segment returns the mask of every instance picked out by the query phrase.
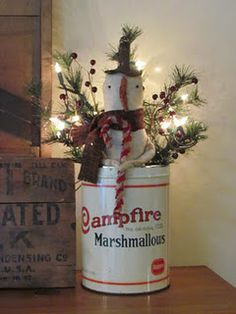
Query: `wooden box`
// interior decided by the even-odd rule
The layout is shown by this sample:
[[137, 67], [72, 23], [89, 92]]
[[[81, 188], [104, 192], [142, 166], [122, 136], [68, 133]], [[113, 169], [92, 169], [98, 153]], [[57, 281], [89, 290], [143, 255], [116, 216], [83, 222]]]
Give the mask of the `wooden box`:
[[75, 283], [75, 201], [74, 178], [74, 167], [72, 161], [62, 159], [19, 158], [0, 158], [0, 288], [38, 288], [61, 287], [73, 287]]

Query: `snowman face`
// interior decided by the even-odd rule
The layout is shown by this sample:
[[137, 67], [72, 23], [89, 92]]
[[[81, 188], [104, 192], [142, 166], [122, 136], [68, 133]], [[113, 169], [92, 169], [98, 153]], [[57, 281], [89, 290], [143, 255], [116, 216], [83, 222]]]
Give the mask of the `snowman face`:
[[118, 110], [124, 110], [122, 102], [120, 98], [120, 87], [122, 78], [125, 77], [127, 80], [127, 90], [128, 110], [135, 110], [142, 107], [143, 103], [143, 87], [142, 80], [141, 76], [131, 77], [126, 76], [120, 72], [116, 74], [107, 74], [105, 80], [103, 87], [104, 103], [105, 111]]

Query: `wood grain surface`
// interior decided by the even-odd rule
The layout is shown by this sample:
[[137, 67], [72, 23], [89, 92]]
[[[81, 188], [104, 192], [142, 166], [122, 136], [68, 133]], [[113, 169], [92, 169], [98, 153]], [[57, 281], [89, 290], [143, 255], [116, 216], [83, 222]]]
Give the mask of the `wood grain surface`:
[[12, 156], [17, 156], [15, 155], [28, 157], [33, 156], [30, 145], [32, 143], [24, 139], [18, 137], [12, 134], [10, 134], [0, 129], [0, 156], [4, 156], [7, 157], [11, 155]]
[[[37, 83], [41, 82], [41, 94], [42, 106], [50, 106], [51, 100], [52, 44], [52, 0], [0, 0], [0, 73], [5, 75], [0, 75], [0, 87], [4, 90], [26, 100], [28, 98], [26, 94], [26, 86], [32, 82]], [[9, 138], [9, 143], [4, 140], [4, 145], [0, 145], [0, 153], [13, 153], [13, 149], [18, 154], [36, 155], [42, 157], [49, 157], [51, 152], [49, 145], [41, 144], [42, 137], [46, 134], [42, 126], [41, 129], [39, 119], [40, 107], [28, 103], [28, 108], [22, 107], [22, 101], [15, 101], [13, 110], [7, 106], [4, 108], [0, 108], [0, 136], [3, 136], [1, 131], [20, 138], [23, 146], [28, 145], [23, 152], [20, 146], [11, 147], [15, 144], [14, 138]], [[26, 113], [25, 117], [30, 113], [30, 119], [17, 119], [15, 112], [19, 109]]]
[[33, 15], [39, 15], [40, 13], [40, 1], [38, 0], [16, 0], [18, 1], [12, 0], [1, 0], [0, 3], [0, 15], [26, 15], [24, 16]]
[[169, 289], [147, 295], [125, 296], [109, 295], [92, 292], [84, 289], [80, 286], [80, 273], [77, 274], [77, 285], [75, 289], [42, 290], [43, 291], [27, 290], [14, 290], [9, 291], [5, 290], [1, 291], [0, 296], [1, 313], [8, 314], [110, 314], [236, 314], [236, 289], [231, 286], [210, 270], [207, 267], [179, 267], [171, 269], [171, 285]]
[[75, 201], [74, 178], [74, 166], [72, 161], [61, 159], [21, 158], [17, 157], [0, 158], [0, 288], [25, 288], [70, 287], [75, 286]]
[[68, 160], [57, 158], [26, 158], [14, 157], [0, 158], [0, 203], [31, 202], [74, 202], [75, 195], [74, 184], [74, 163]]
[[[41, 106], [48, 106], [52, 98], [52, 0], [42, 0], [41, 3], [41, 80], [42, 84], [41, 89], [41, 99], [42, 101]], [[50, 157], [51, 155], [52, 146], [41, 142], [40, 151], [40, 156], [46, 157]], [[41, 140], [48, 137], [47, 133], [47, 129], [42, 124], [40, 133], [41, 135]]]

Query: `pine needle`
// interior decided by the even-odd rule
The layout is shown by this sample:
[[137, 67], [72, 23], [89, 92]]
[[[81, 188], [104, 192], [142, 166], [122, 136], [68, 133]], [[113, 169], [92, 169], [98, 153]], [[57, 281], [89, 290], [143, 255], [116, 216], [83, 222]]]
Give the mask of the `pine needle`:
[[183, 87], [191, 83], [192, 82], [192, 78], [196, 76], [194, 71], [188, 66], [182, 65], [184, 66], [178, 67], [180, 66], [175, 66], [172, 73], [171, 78], [176, 86], [181, 87]]
[[[130, 26], [126, 24], [125, 23], [122, 27], [122, 36], [125, 36], [128, 40], [130, 44], [134, 41], [142, 34], [142, 30], [139, 27], [135, 26]], [[118, 54], [119, 46], [117, 47], [111, 44], [109, 44], [110, 50], [108, 53], [106, 53], [108, 60], [118, 62]], [[130, 60], [132, 63], [135, 59], [135, 55], [137, 48], [138, 47], [134, 47], [131, 51], [130, 56]]]
[[128, 24], [124, 24], [122, 27], [122, 35], [126, 37], [129, 41], [131, 43], [135, 40], [142, 34], [142, 30], [137, 26], [129, 26]]
[[62, 53], [57, 51], [53, 56], [56, 61], [64, 68], [65, 68], [68, 72], [71, 66], [71, 62], [72, 64], [73, 58], [71, 56], [71, 52]]

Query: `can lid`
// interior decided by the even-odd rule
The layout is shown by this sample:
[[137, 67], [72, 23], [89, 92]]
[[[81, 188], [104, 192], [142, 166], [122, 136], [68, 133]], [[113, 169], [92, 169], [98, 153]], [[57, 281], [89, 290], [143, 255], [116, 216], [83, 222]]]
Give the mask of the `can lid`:
[[[145, 178], [164, 177], [168, 177], [169, 175], [169, 166], [149, 165], [151, 166], [138, 167], [134, 167], [126, 171], [126, 178]], [[116, 167], [106, 166], [102, 166], [104, 167], [99, 168], [99, 173], [98, 175], [99, 179], [102, 178], [106, 178], [115, 179], [113, 178], [117, 176], [117, 171], [118, 171]]]

